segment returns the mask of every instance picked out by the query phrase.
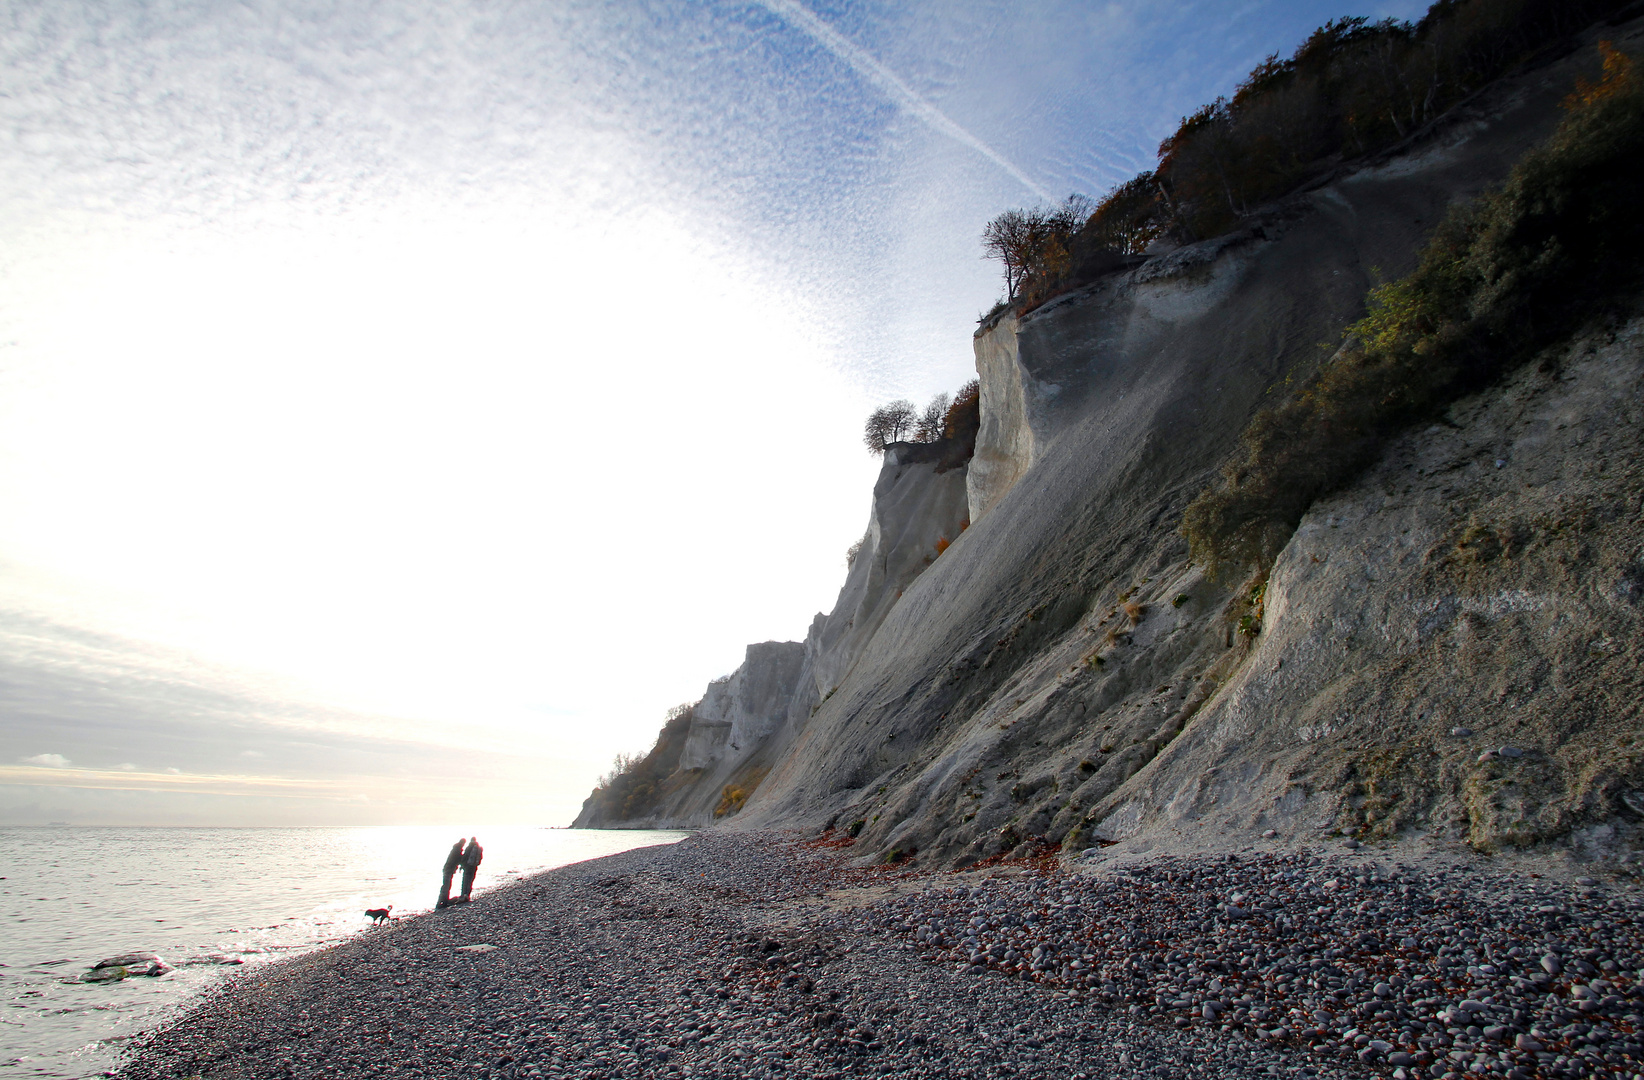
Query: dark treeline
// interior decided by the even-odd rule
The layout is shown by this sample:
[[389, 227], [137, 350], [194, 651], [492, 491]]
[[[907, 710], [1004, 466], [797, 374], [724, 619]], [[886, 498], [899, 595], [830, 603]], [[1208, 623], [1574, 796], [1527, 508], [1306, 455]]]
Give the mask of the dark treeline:
[[652, 813], [664, 797], [674, 790], [667, 782], [676, 775], [693, 716], [694, 705], [681, 705], [671, 709], [654, 747], [644, 755], [618, 754], [610, 771], [599, 779], [584, 811], [593, 810], [594, 821], [614, 821], [644, 818]]
[[1141, 255], [1155, 240], [1188, 243], [1226, 233], [1259, 206], [1293, 190], [1350, 159], [1391, 147], [1485, 84], [1597, 20], [1640, 5], [1634, 0], [1438, 0], [1417, 23], [1344, 17], [1319, 28], [1286, 60], [1270, 55], [1234, 91], [1184, 118], [1177, 131], [1159, 145], [1157, 166], [1116, 187], [1097, 203], [1075, 195], [1060, 207], [1007, 211], [988, 225], [983, 235], [985, 254], [1004, 263], [1009, 305], [1023, 313], [1083, 279], [1090, 270], [1112, 266], [1116, 255]]

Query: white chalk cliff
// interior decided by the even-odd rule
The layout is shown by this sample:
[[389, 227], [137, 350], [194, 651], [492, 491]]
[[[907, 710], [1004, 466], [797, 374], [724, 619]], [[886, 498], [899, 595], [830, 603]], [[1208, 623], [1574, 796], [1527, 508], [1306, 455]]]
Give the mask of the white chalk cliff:
[[[1481, 846], [1638, 831], [1644, 796], [1644, 522], [1644, 324], [1633, 322], [1452, 407], [1441, 425], [1405, 434], [1366, 476], [1312, 508], [1264, 581], [1210, 582], [1188, 561], [1181, 511], [1219, 473], [1253, 416], [1292, 380], [1316, 372], [1377, 281], [1406, 273], [1447, 208], [1490, 187], [1554, 128], [1575, 75], [1598, 69], [1594, 42], [1483, 90], [1388, 156], [1353, 164], [1249, 218], [1232, 234], [1115, 265], [1109, 273], [1024, 315], [984, 324], [974, 340], [981, 420], [969, 464], [945, 469], [929, 449], [892, 447], [875, 487], [866, 537], [831, 613], [817, 616], [804, 642], [751, 646], [745, 666], [706, 694], [665, 797], [647, 817], [621, 820], [585, 810], [579, 824], [710, 824], [728, 786], [752, 792], [729, 821], [748, 826], [851, 829], [864, 859], [901, 854], [959, 864], [1033, 841], [1077, 847], [1103, 840], [1133, 843], [1187, 827], [1299, 834], [1323, 824], [1450, 829]], [[1638, 22], [1605, 33], [1644, 39]]]
[[[682, 783], [646, 816], [622, 824], [690, 827], [712, 823], [726, 786], [754, 782], [847, 676], [905, 590], [961, 536], [969, 522], [965, 462], [953, 463], [954, 448], [948, 445], [896, 443], [887, 448], [872, 496], [867, 530], [831, 613], [817, 613], [804, 642], [768, 642], [748, 646], [744, 663], [732, 674], [709, 684], [701, 701], [693, 708], [677, 767]], [[578, 827], [617, 824], [600, 816], [591, 801], [577, 820]]]

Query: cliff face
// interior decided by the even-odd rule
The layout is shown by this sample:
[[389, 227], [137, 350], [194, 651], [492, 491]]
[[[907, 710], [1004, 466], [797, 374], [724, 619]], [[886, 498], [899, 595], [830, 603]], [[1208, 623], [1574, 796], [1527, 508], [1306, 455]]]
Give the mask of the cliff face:
[[868, 527], [832, 613], [816, 615], [805, 641], [749, 645], [743, 664], [733, 674], [709, 684], [701, 701], [693, 708], [676, 764], [667, 765], [661, 800], [641, 814], [614, 813], [595, 796], [589, 797], [574, 827], [700, 827], [740, 807], [735, 793], [752, 791], [817, 709], [847, 676], [905, 590], [968, 525], [966, 483], [968, 447], [945, 443], [890, 445], [873, 492]]
[[[888, 456], [875, 496], [874, 523], [834, 613], [813, 623], [789, 717], [754, 755], [763, 780], [734, 820], [757, 826], [851, 827], [863, 856], [962, 862], [1040, 840], [1072, 847], [1206, 829], [1445, 828], [1484, 847], [1569, 836], [1597, 845], [1633, 829], [1625, 796], [1644, 785], [1639, 640], [1644, 544], [1637, 521], [1644, 485], [1636, 470], [1644, 349], [1637, 329], [1574, 344], [1544, 364], [1451, 409], [1444, 423], [1403, 437], [1375, 469], [1310, 513], [1265, 579], [1213, 583], [1191, 565], [1177, 528], [1182, 510], [1228, 460], [1251, 417], [1289, 382], [1317, 370], [1375, 282], [1404, 273], [1447, 208], [1493, 184], [1558, 122], [1560, 98], [1596, 62], [1591, 47], [1483, 91], [1392, 157], [1355, 168], [1250, 218], [1239, 232], [1134, 263], [1021, 317], [985, 327], [975, 340], [982, 420], [973, 460], [960, 478]], [[927, 558], [936, 533], [952, 541], [939, 559]], [[1636, 48], [1636, 24], [1608, 35]]]
[[816, 694], [825, 698], [840, 685], [906, 589], [969, 525], [966, 464], [944, 470], [924, 446], [898, 443], [888, 448], [874, 492], [868, 529], [831, 615], [819, 616], [806, 642]]
[[769, 642], [748, 646], [744, 662], [732, 675], [711, 683], [696, 708], [678, 767], [687, 770], [701, 770], [727, 762], [738, 763], [760, 746], [787, 718], [789, 706], [805, 659], [804, 646], [791, 642]]

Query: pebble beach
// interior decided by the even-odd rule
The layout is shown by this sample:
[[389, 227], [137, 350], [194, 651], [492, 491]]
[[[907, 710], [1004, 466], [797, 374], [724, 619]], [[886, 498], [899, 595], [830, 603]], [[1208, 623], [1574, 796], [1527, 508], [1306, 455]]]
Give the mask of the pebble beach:
[[233, 976], [178, 1020], [138, 1041], [119, 1075], [134, 1079], [346, 1076], [532, 1078], [865, 1076], [1086, 1078], [1235, 1076], [1630, 1077], [1644, 1075], [1644, 921], [1632, 882], [1507, 867], [1460, 850], [1442, 857], [1358, 848], [1139, 855], [1093, 850], [1081, 856], [1002, 859], [960, 871], [852, 866], [848, 844], [767, 834], [709, 833], [548, 871], [489, 893], [475, 903], [396, 922], [333, 948]]

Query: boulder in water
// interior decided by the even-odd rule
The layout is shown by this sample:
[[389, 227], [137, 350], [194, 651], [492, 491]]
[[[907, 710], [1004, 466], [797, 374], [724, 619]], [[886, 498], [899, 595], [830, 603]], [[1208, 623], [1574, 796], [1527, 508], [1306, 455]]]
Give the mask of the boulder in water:
[[154, 953], [136, 952], [100, 960], [83, 978], [93, 982], [111, 981], [130, 976], [156, 977], [167, 973], [174, 969]]

